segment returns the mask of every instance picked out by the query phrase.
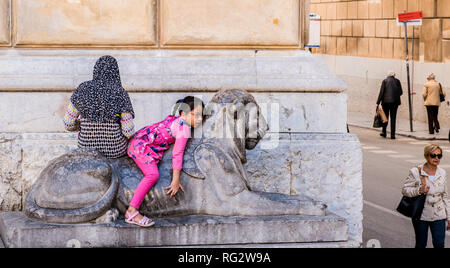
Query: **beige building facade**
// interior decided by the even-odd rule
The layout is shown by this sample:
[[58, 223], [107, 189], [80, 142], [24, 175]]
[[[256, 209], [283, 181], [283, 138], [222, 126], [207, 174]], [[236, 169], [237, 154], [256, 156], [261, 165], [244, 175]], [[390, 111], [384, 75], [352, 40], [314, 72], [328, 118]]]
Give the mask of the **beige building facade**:
[[408, 12], [423, 11], [424, 18], [422, 26], [409, 26], [407, 30], [409, 47], [414, 59], [427, 62], [450, 62], [450, 1], [444, 0], [381, 0], [345, 1], [311, 0], [311, 12], [321, 16], [321, 48], [314, 51], [318, 53], [336, 55], [396, 59], [405, 59], [405, 33], [404, 28], [397, 25], [396, 18], [399, 13]]

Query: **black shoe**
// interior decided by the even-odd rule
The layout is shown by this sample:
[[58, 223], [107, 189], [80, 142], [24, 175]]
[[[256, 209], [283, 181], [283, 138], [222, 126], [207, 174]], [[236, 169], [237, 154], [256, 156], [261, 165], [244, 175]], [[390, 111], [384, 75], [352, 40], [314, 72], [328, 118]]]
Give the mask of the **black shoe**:
[[392, 137], [391, 135], [391, 139], [393, 139], [393, 140], [397, 138], [394, 136]]
[[380, 133], [380, 136], [384, 138], [386, 138], [387, 135], [383, 133]]

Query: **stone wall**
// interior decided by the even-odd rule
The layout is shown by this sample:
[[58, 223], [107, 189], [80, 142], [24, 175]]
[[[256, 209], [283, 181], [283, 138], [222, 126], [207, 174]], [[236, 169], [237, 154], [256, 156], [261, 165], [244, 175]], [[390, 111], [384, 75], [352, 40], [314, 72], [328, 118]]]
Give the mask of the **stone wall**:
[[170, 0], [19, 0], [0, 0], [0, 46], [13, 47], [144, 47], [148, 48], [179, 47], [276, 47], [302, 48], [305, 42], [308, 26], [308, 0], [230, 0], [225, 2], [220, 0], [192, 0], [188, 1]]
[[317, 53], [347, 56], [370, 57], [392, 59], [405, 59], [404, 27], [397, 26], [396, 19], [398, 13], [419, 11], [423, 11], [424, 17], [422, 26], [408, 26], [409, 50], [413, 59], [428, 62], [450, 62], [450, 1], [446, 0], [356, 0], [352, 1], [344, 0], [337, 1], [325, 0], [311, 0], [311, 12], [321, 15], [321, 48], [313, 50]]

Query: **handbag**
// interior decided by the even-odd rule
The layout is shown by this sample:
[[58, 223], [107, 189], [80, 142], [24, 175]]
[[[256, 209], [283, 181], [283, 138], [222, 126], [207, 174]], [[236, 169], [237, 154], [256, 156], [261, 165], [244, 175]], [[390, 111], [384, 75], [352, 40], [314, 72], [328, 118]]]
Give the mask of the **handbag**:
[[445, 100], [445, 94], [444, 96], [443, 91], [441, 83], [439, 83], [440, 89], [440, 102], [444, 102]]
[[[374, 118], [373, 128], [380, 128], [384, 126], [387, 122], [387, 119], [385, 115], [383, 110], [378, 108], [376, 110], [376, 114]], [[384, 114], [384, 118], [383, 120], [383, 116]]]
[[376, 114], [374, 118], [373, 127], [374, 128], [379, 128], [383, 126], [382, 119], [381, 121], [381, 116], [378, 114]]
[[[403, 215], [407, 217], [409, 217], [416, 220], [420, 220], [424, 206], [425, 205], [426, 195], [422, 194], [420, 195], [415, 197], [411, 197], [403, 196], [396, 210]], [[422, 186], [426, 186], [426, 182], [424, 176], [421, 176], [421, 182]], [[419, 176], [421, 173], [421, 169], [422, 168], [418, 167], [419, 171]]]

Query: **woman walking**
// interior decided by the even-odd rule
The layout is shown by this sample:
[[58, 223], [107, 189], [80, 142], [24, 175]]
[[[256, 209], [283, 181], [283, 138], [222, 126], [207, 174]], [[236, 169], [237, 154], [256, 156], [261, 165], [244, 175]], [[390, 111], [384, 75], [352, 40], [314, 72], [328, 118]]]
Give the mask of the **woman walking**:
[[435, 80], [435, 76], [432, 72], [427, 78], [428, 82], [424, 86], [423, 94], [422, 95], [424, 100], [424, 104], [427, 110], [429, 130], [429, 134], [439, 133], [440, 125], [438, 119], [438, 115], [439, 109], [441, 102], [441, 97], [440, 99], [441, 93], [444, 97], [446, 95], [443, 89], [441, 84]]
[[[443, 156], [441, 148], [437, 145], [432, 144], [425, 147], [423, 152], [427, 163], [411, 169], [402, 189], [402, 195], [409, 197], [415, 197], [421, 195], [426, 195], [425, 205], [420, 219], [413, 219], [412, 221], [415, 232], [416, 243], [415, 248], [424, 248], [427, 246], [428, 234], [428, 230], [431, 230], [433, 244], [434, 248], [443, 248], [445, 243], [446, 230], [450, 222], [450, 200], [447, 193], [446, 173], [444, 169], [438, 167]], [[421, 177], [425, 178], [425, 186], [421, 182]]]

